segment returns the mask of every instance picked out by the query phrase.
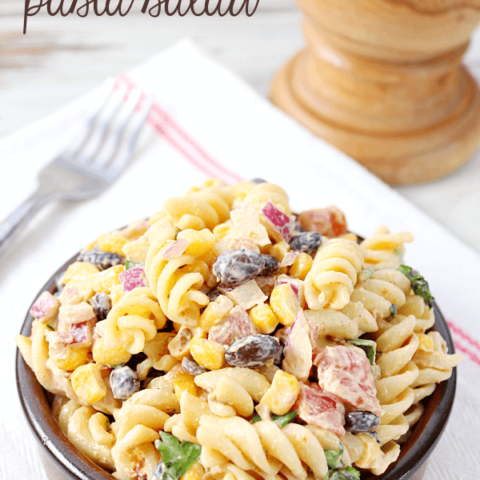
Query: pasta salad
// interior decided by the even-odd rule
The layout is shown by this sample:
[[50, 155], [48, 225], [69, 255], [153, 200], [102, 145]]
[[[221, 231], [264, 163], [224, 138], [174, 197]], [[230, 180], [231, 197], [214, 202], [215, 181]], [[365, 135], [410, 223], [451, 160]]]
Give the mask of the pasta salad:
[[103, 234], [86, 247], [57, 280], [57, 293], [43, 292], [31, 307], [33, 319], [31, 337], [17, 336], [17, 347], [43, 387], [53, 394], [52, 410], [66, 436], [80, 451], [120, 480], [304, 480], [359, 480], [363, 470], [380, 476], [399, 456], [401, 446], [424, 411], [422, 400], [433, 393], [437, 384], [449, 378], [462, 354], [449, 354], [440, 333], [430, 330], [435, 321], [429, 285], [419, 273], [403, 263], [404, 244], [415, 240], [410, 232], [392, 233], [380, 226], [371, 238], [363, 239], [349, 231], [342, 211], [332, 206], [293, 214], [283, 188], [256, 178], [230, 187], [213, 178], [183, 196], [167, 199], [162, 210], [147, 220], [136, 221], [115, 232]]

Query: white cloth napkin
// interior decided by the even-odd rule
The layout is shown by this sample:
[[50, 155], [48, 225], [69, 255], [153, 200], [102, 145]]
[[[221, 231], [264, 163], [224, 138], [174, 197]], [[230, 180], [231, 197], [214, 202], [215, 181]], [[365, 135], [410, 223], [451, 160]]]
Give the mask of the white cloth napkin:
[[[57, 478], [54, 468], [45, 473], [36, 443], [23, 418], [16, 392], [14, 373], [15, 335], [19, 330], [28, 307], [44, 283], [62, 263], [100, 233], [116, 229], [134, 219], [143, 218], [160, 209], [165, 198], [185, 193], [190, 186], [200, 183], [210, 176], [217, 176], [229, 182], [246, 178], [261, 177], [286, 187], [295, 210], [335, 204], [345, 212], [351, 229], [365, 236], [370, 236], [378, 225], [385, 224], [394, 232], [410, 230], [417, 240], [407, 247], [405, 262], [419, 270], [428, 280], [439, 305], [451, 323], [457, 349], [465, 353], [465, 361], [460, 365], [456, 404], [448, 427], [430, 460], [425, 480], [474, 479], [480, 469], [478, 442], [480, 427], [480, 325], [479, 321], [480, 303], [480, 256], [347, 156], [312, 135], [257, 94], [242, 81], [218, 65], [186, 40], [117, 79], [120, 85], [135, 84], [156, 95], [157, 103], [135, 160], [122, 177], [99, 197], [86, 202], [54, 204], [35, 219], [7, 255], [0, 259], [0, 290], [3, 330], [0, 353], [2, 367], [0, 406], [0, 479], [16, 480]], [[5, 217], [35, 186], [36, 173], [63, 145], [72, 127], [98, 93], [93, 93], [57, 113], [0, 141], [0, 218]]]

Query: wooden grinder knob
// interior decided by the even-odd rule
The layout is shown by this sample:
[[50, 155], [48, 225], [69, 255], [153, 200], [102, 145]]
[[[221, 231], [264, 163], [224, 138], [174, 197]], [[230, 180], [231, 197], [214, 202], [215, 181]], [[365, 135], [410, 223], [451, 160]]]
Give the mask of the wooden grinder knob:
[[480, 0], [296, 0], [304, 18], [303, 30], [307, 41], [307, 48], [296, 55], [276, 75], [271, 88], [272, 101], [316, 134], [357, 160], [388, 183], [405, 185], [433, 180], [448, 174], [466, 162], [480, 144], [480, 98], [478, 85], [461, 62], [473, 31], [480, 19]]

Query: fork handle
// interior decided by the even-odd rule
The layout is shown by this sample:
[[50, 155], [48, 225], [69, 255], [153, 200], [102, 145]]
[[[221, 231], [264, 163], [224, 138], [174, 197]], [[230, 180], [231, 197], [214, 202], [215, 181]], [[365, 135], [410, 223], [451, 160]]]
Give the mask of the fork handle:
[[0, 255], [2, 255], [8, 248], [23, 226], [44, 206], [50, 201], [55, 199], [58, 195], [43, 192], [39, 189], [29, 197], [19, 206], [4, 220], [0, 224]]

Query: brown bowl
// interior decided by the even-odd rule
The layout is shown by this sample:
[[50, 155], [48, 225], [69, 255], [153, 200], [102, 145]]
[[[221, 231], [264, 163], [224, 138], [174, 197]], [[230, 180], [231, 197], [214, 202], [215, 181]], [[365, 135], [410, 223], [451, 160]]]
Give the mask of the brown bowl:
[[[112, 480], [112, 476], [89, 459], [73, 446], [58, 425], [52, 413], [47, 395], [31, 370], [24, 361], [17, 349], [16, 366], [17, 389], [24, 412], [30, 427], [44, 450], [66, 477], [73, 480]], [[409, 439], [402, 445], [399, 460], [382, 475], [377, 477], [367, 472], [362, 472], [362, 480], [421, 480], [426, 461], [434, 449], [445, 428], [453, 405], [456, 387], [456, 371], [454, 367], [451, 378], [438, 385], [433, 394], [423, 401], [425, 411], [415, 426]], [[439, 332], [446, 341], [450, 354], [455, 351], [453, 341], [447, 324], [438, 307], [434, 304], [436, 322], [433, 329]], [[47, 282], [38, 294], [46, 290], [53, 294], [56, 290], [55, 278], [77, 259], [77, 254], [64, 264]], [[33, 317], [27, 312], [21, 331], [22, 335], [30, 336]]]

